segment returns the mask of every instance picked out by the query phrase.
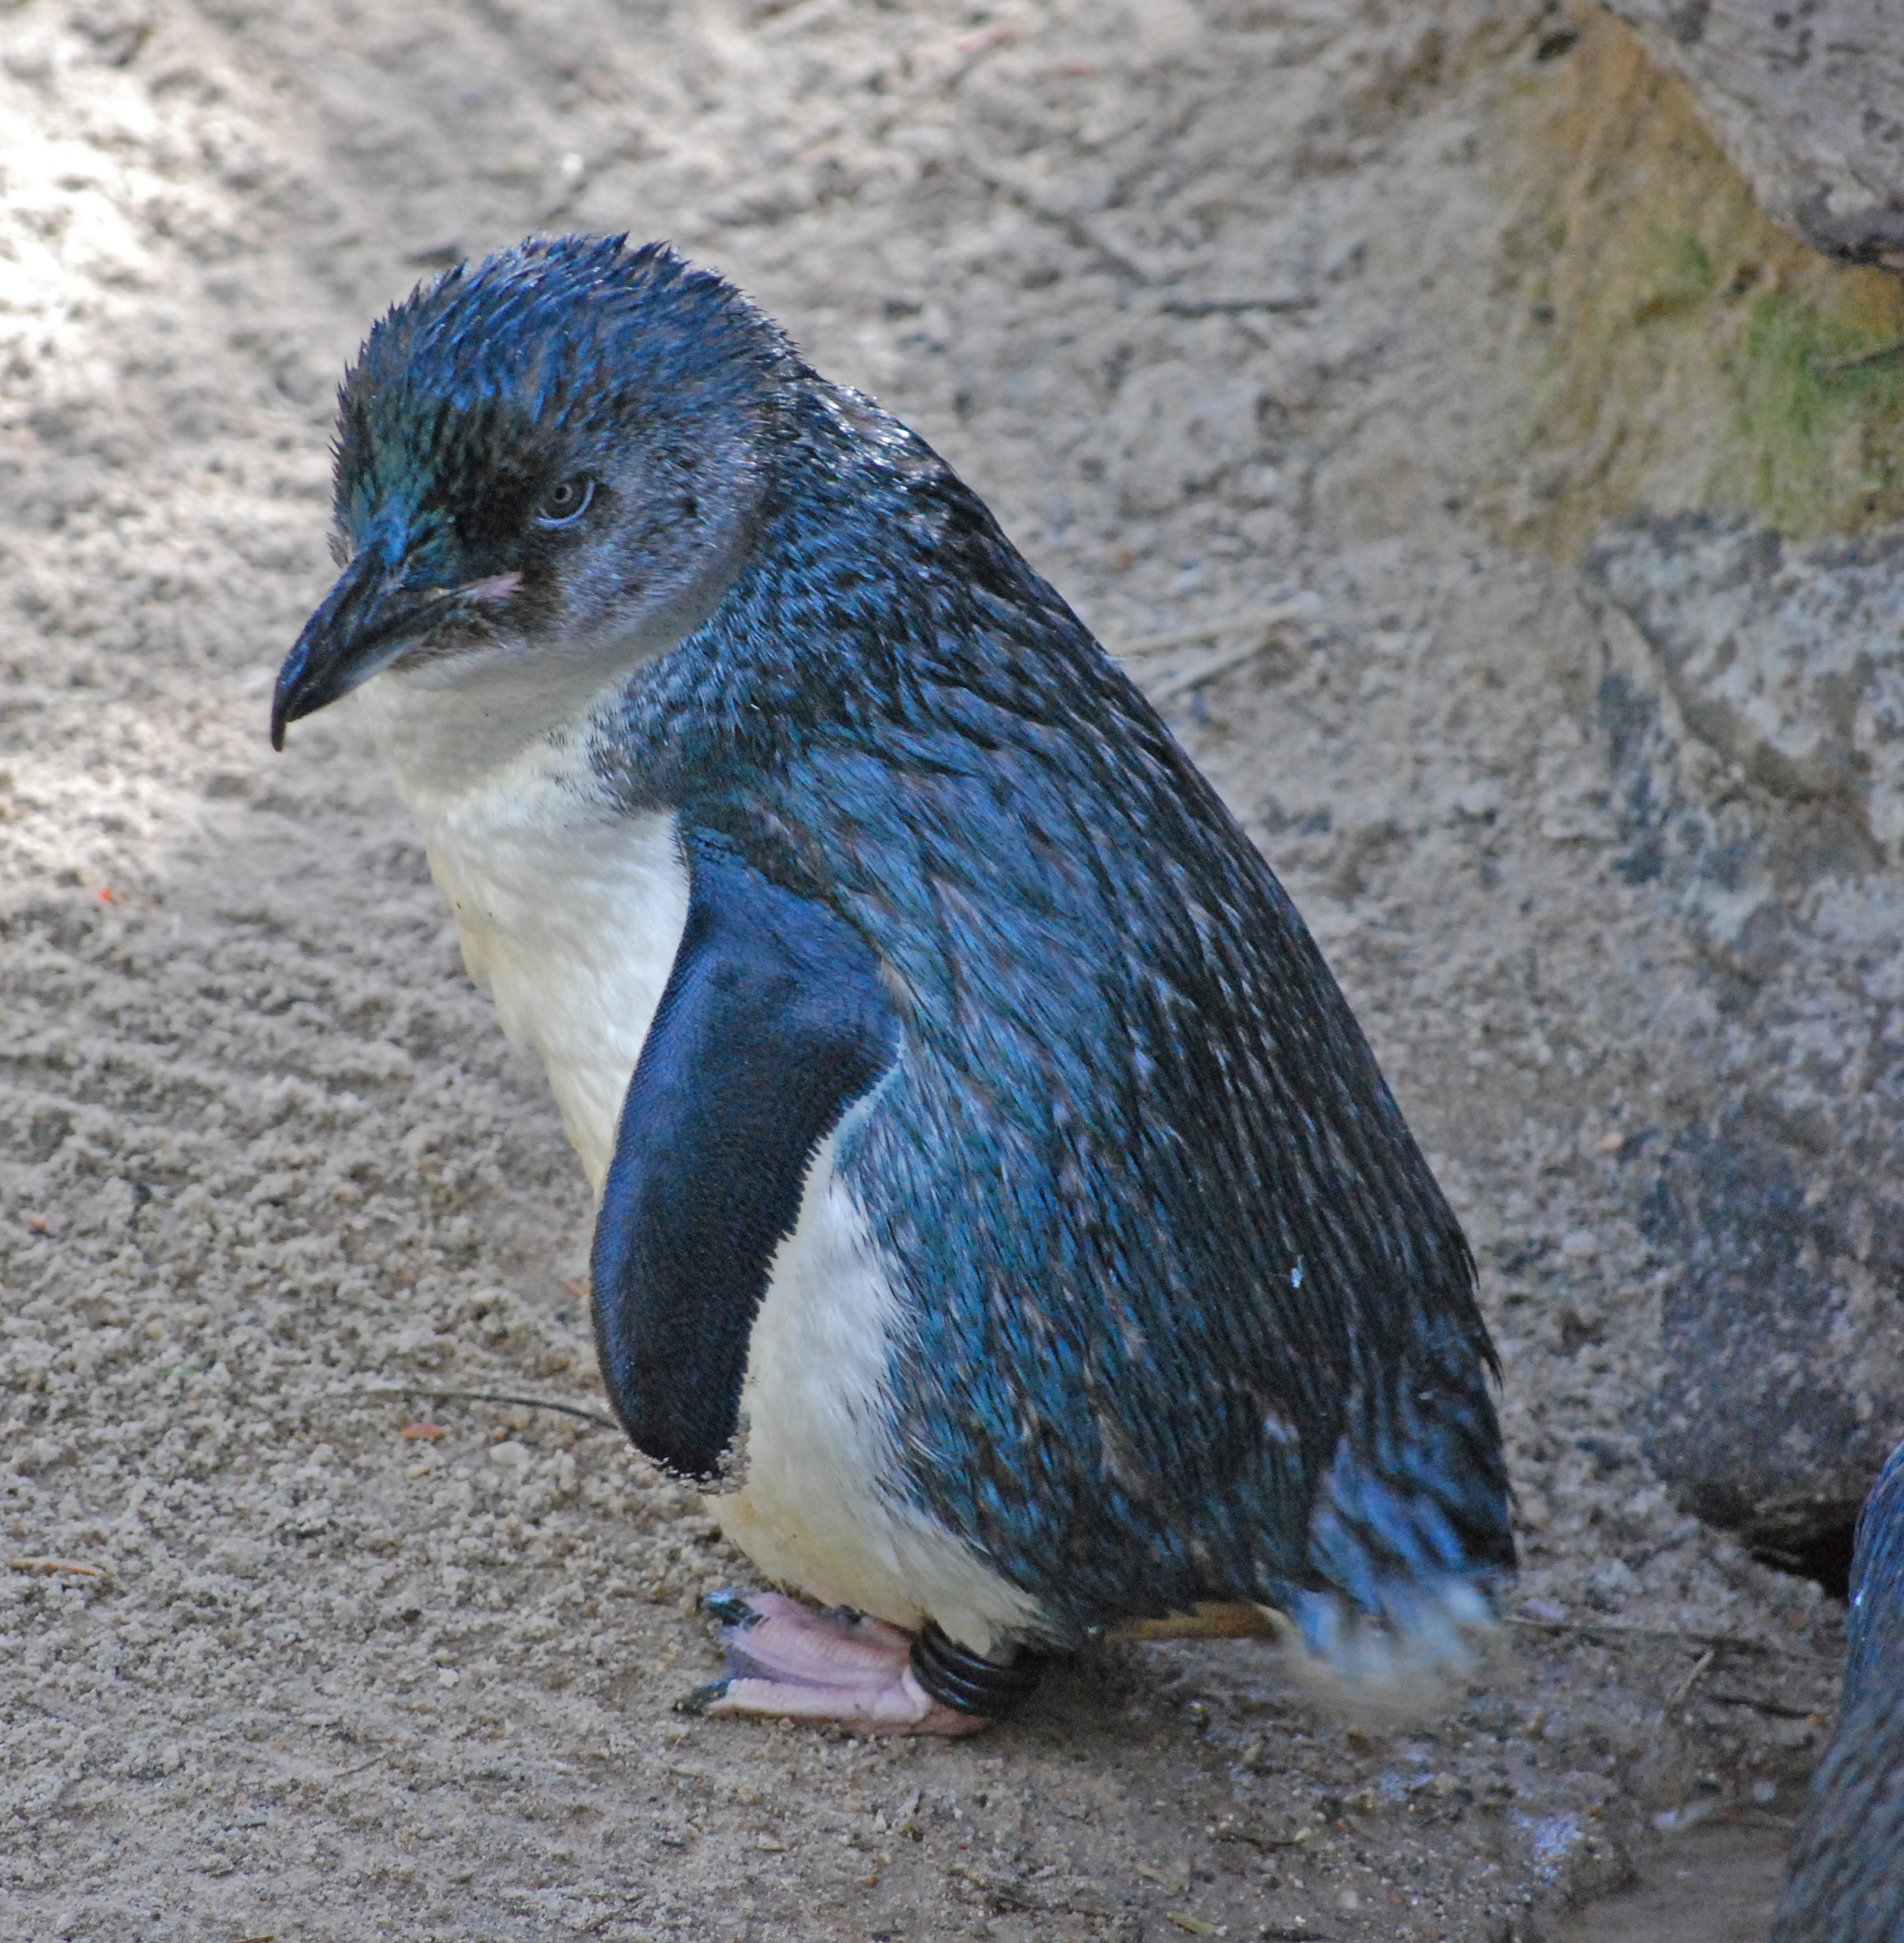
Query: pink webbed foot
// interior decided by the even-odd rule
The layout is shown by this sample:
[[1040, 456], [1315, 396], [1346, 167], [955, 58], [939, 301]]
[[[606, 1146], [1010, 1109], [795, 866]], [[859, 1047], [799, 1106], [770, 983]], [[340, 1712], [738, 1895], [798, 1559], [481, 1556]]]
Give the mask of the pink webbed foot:
[[[780, 1594], [722, 1592], [708, 1596], [702, 1604], [722, 1624], [719, 1636], [726, 1651], [729, 1674], [688, 1695], [679, 1705], [683, 1711], [714, 1715], [733, 1714], [832, 1723], [862, 1735], [969, 1734], [987, 1724], [991, 1716], [966, 1706], [953, 1706], [935, 1698], [919, 1682], [914, 1636], [879, 1620], [844, 1610], [818, 1611]], [[1030, 1670], [997, 1668], [1005, 1684], [1028, 1689]]]

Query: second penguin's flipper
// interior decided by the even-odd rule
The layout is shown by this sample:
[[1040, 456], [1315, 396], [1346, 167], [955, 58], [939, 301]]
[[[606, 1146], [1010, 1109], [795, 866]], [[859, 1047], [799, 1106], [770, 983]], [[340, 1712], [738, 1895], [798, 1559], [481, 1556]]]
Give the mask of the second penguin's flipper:
[[683, 832], [692, 882], [686, 927], [666, 989], [628, 1088], [597, 1225], [592, 1258], [593, 1300], [601, 1365], [616, 1409], [635, 1445], [671, 1471], [706, 1482], [718, 1478], [735, 1442], [751, 1334], [777, 1247], [794, 1229], [814, 1152], [893, 1060], [898, 1028], [871, 949], [829, 910], [771, 883], [721, 839]]
[[1904, 1932], [1904, 1444], [1891, 1453], [1858, 1517], [1847, 1630], [1847, 1656], [1840, 1715], [1830, 1746], [1813, 1781], [1806, 1810], [1792, 1849], [1786, 1886], [1772, 1926], [1771, 1943], [1894, 1943]]

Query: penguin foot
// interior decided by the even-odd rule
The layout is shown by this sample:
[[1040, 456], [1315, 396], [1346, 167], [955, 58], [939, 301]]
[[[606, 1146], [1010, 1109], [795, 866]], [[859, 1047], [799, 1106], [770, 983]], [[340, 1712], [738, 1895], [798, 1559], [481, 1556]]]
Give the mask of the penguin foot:
[[703, 1606], [719, 1622], [730, 1669], [726, 1677], [696, 1690], [677, 1704], [679, 1711], [704, 1715], [740, 1715], [833, 1723], [853, 1733], [871, 1736], [929, 1734], [961, 1736], [987, 1726], [990, 1717], [946, 1704], [927, 1691], [913, 1672], [913, 1636], [884, 1622], [844, 1609], [821, 1611], [781, 1594], [723, 1592], [706, 1596]]

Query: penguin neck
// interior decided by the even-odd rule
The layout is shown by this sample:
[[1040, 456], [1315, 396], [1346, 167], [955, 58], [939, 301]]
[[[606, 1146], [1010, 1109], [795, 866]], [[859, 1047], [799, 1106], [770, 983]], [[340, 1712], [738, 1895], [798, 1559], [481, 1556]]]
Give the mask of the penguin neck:
[[389, 670], [359, 691], [361, 707], [375, 744], [409, 807], [426, 825], [460, 802], [557, 775], [579, 779], [587, 773], [586, 747], [631, 670], [594, 657], [532, 651], [518, 656], [497, 654], [445, 681], [428, 668]]

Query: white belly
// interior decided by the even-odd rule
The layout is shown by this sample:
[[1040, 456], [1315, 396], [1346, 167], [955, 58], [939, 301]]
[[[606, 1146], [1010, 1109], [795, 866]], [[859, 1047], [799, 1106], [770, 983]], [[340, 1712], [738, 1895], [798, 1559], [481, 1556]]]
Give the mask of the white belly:
[[991, 1570], [974, 1550], [897, 1495], [901, 1467], [888, 1390], [893, 1350], [906, 1325], [899, 1302], [869, 1242], [862, 1214], [833, 1168], [836, 1134], [815, 1155], [796, 1231], [777, 1251], [766, 1295], [753, 1329], [741, 1402], [748, 1435], [743, 1488], [706, 1500], [708, 1510], [769, 1576], [790, 1583], [825, 1604], [850, 1606], [910, 1629], [931, 1616], [958, 1642], [983, 1653], [1007, 1633], [1035, 1627], [1035, 1603]]

